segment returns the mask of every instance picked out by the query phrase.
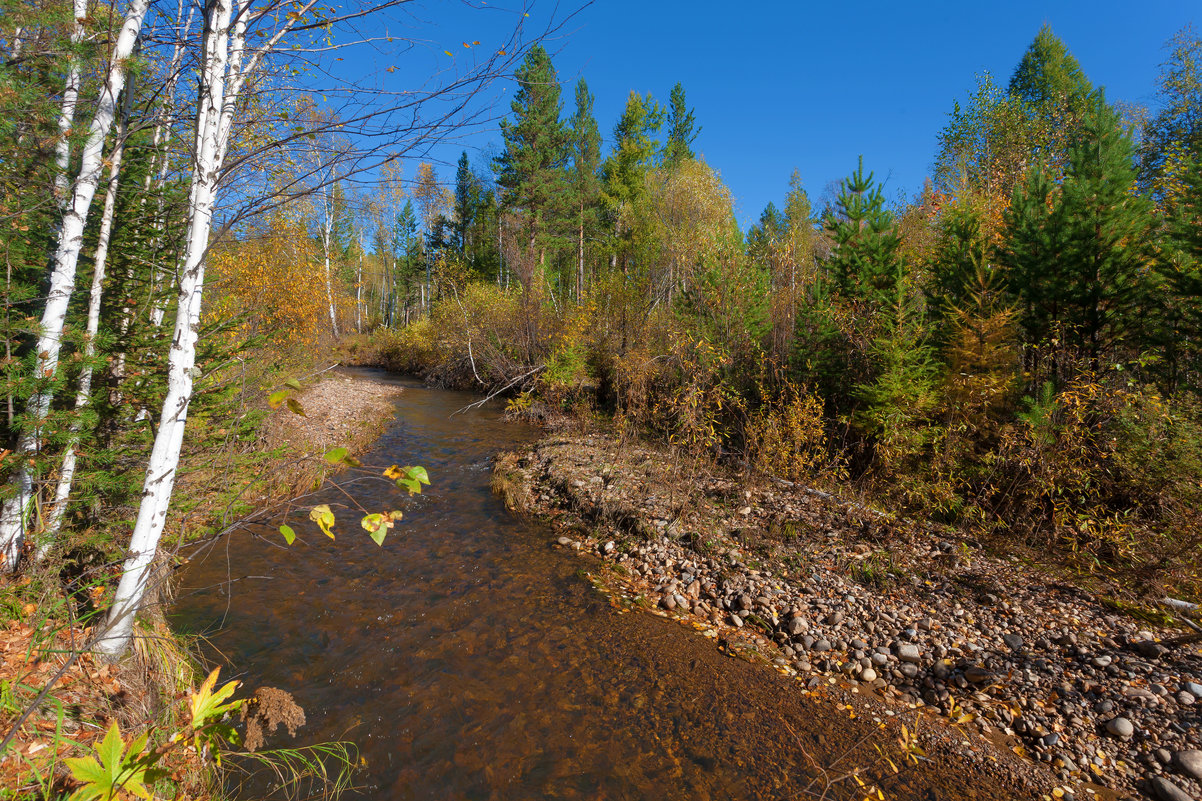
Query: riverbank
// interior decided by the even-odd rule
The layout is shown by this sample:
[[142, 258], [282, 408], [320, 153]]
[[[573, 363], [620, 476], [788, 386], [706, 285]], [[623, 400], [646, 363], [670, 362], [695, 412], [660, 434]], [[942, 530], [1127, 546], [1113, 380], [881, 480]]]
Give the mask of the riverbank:
[[[0, 738], [13, 737], [0, 756], [0, 798], [50, 797], [73, 789], [63, 759], [88, 753], [115, 720], [126, 736], [171, 726], [177, 705], [201, 678], [188, 644], [166, 626], [157, 607], [141, 618], [141, 636], [129, 656], [117, 665], [106, 665], [82, 651], [93, 629], [79, 618], [101, 604], [118, 575], [112, 569], [89, 581], [83, 592], [67, 571], [70, 566], [52, 555], [46, 563], [0, 585]], [[181, 467], [180, 495], [187, 500], [187, 512], [175, 511], [175, 537], [185, 534], [180, 520], [203, 521], [248, 505], [261, 513], [319, 482], [337, 468], [320, 457], [329, 447], [345, 447], [352, 456], [368, 448], [394, 415], [390, 400], [403, 390], [397, 385], [361, 374], [328, 373], [295, 395], [303, 416], [283, 405], [263, 417], [251, 442], [236, 443], [230, 453], [196, 451]], [[255, 484], [219, 473], [219, 466], [231, 464], [235, 455], [256, 465]], [[177, 787], [185, 796], [208, 793], [203, 785]], [[242, 482], [236, 493], [240, 506], [232, 508], [230, 484]], [[36, 696], [49, 685], [50, 691], [40, 700]]]
[[642, 444], [627, 445], [601, 433], [551, 435], [526, 452], [505, 455], [496, 462], [495, 485], [510, 507], [549, 518], [557, 530], [557, 544], [604, 558], [603, 581], [615, 598], [696, 624], [729, 649], [748, 653], [792, 675], [811, 691], [833, 680], [860, 698], [872, 698], [882, 712], [924, 708], [967, 738], [946, 753], [982, 770], [1000, 770], [1008, 753], [1029, 757], [1025, 770], [1007, 767], [1012, 786], [1065, 798], [1147, 795], [1173, 800], [1202, 798], [1202, 659], [1196, 646], [1164, 644], [1182, 631], [1149, 628], [1064, 580], [1011, 558], [998, 559], [950, 533], [899, 519], [802, 487], [737, 475]]

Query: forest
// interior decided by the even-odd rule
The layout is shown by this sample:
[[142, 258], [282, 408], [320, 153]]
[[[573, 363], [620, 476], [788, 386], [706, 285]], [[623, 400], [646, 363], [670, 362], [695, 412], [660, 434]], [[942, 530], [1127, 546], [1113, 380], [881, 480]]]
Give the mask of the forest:
[[[126, 650], [165, 545], [226, 532], [260, 503], [296, 488], [261, 433], [272, 413], [305, 413], [289, 392], [334, 361], [385, 367], [439, 384], [502, 397], [516, 417], [610, 427], [626, 441], [651, 440], [693, 459], [804, 485], [965, 532], [994, 547], [1117, 585], [1130, 602], [1168, 595], [1197, 602], [1202, 584], [1202, 36], [1187, 26], [1168, 41], [1151, 109], [1116, 100], [1091, 83], [1065, 44], [1045, 25], [1006, 79], [968, 75], [937, 139], [929, 181], [918, 196], [888, 198], [867, 152], [836, 189], [813, 199], [795, 172], [787, 194], [742, 230], [731, 191], [701, 152], [703, 126], [678, 82], [664, 101], [634, 89], [617, 121], [598, 122], [587, 79], [562, 87], [548, 51], [517, 19], [511, 39], [464, 62], [459, 72], [381, 111], [348, 87], [321, 93], [308, 82], [309, 56], [368, 11], [340, 11], [309, 0], [188, 4], [0, 2], [0, 251], [4, 259], [0, 433], [0, 535], [6, 612], [16, 620], [30, 598], [70, 598], [55, 615], [86, 614], [101, 634], [93, 647], [115, 657]], [[463, 98], [500, 79], [515, 86], [491, 154], [442, 166], [422, 157], [421, 145], [469, 119]]]
[[390, 232], [373, 221], [375, 245], [360, 276], [353, 235], [342, 238], [343, 283], [366, 292], [355, 304], [356, 324], [372, 328], [363, 357], [459, 386], [508, 391], [515, 411], [604, 418], [630, 436], [655, 439], [699, 457], [743, 465], [758, 474], [828, 486], [1046, 558], [1119, 579], [1139, 595], [1165, 589], [1197, 594], [1202, 423], [1198, 398], [1202, 241], [1202, 41], [1188, 27], [1167, 44], [1154, 111], [1108, 100], [1089, 80], [1062, 41], [1045, 25], [1004, 83], [982, 74], [951, 107], [927, 185], [917, 198], [889, 201], [871, 169], [871, 153], [852, 166], [836, 192], [815, 203], [794, 173], [788, 194], [741, 232], [719, 172], [693, 151], [701, 127], [678, 83], [665, 104], [632, 91], [603, 154], [587, 81], [581, 78], [567, 104], [547, 52], [536, 49], [522, 63], [499, 157], [475, 170], [464, 155], [446, 189], [425, 163]]

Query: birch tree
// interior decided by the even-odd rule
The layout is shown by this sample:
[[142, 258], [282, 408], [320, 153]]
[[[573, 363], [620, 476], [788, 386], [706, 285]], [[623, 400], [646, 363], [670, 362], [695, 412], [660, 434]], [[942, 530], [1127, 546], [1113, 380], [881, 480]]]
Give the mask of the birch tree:
[[[232, 165], [225, 163], [236, 121], [266, 60], [289, 34], [324, 33], [341, 21], [357, 18], [400, 3], [388, 2], [350, 12], [337, 19], [315, 15], [319, 0], [209, 0], [205, 10], [187, 233], [179, 274], [175, 325], [167, 363], [167, 390], [146, 472], [141, 501], [123, 571], [106, 623], [97, 634], [95, 649], [103, 655], [116, 659], [128, 646], [133, 634], [134, 619], [150, 585], [152, 566], [166, 522], [197, 372], [196, 355], [206, 258], [213, 236], [226, 232], [247, 214], [280, 207], [297, 195], [311, 194], [323, 185], [306, 171], [265, 198], [259, 198], [215, 227], [219, 183], [239, 165], [270, 149], [297, 145], [315, 134], [356, 127], [362, 139], [410, 149], [435, 132], [461, 121], [469, 102], [484, 82], [508, 72], [513, 52], [520, 52], [521, 22], [507, 43], [469, 73], [428, 91], [395, 93], [387, 108], [374, 107], [340, 117], [323, 130], [301, 130], [240, 153]], [[369, 149], [354, 168], [363, 171], [394, 159], [394, 154], [374, 159]], [[289, 49], [289, 54], [326, 52], [332, 48], [323, 40], [307, 48], [302, 43]], [[428, 119], [419, 114], [425, 103], [440, 98], [447, 103]]]
[[121, 167], [123, 161], [133, 94], [132, 87], [127, 87], [114, 147], [109, 158], [110, 166], [94, 261], [83, 350], [83, 365], [78, 381], [74, 410], [76, 417], [72, 424], [65, 452], [61, 461], [55, 496], [47, 514], [44, 530], [37, 538], [34, 555], [37, 562], [42, 560], [59, 535], [75, 476], [77, 461], [77, 450], [83, 423], [82, 414], [90, 402], [96, 350], [95, 340], [99, 329], [108, 252], [114, 222]]
[[103, 171], [103, 149], [117, 113], [118, 99], [125, 85], [127, 62], [134, 50], [150, 0], [131, 0], [113, 49], [106, 78], [101, 87], [95, 114], [90, 125], [71, 199], [65, 212], [57, 240], [46, 303], [42, 316], [36, 350], [34, 379], [44, 383], [42, 388], [33, 394], [27, 404], [24, 430], [16, 449], [19, 459], [12, 481], [17, 492], [0, 508], [0, 552], [3, 556], [3, 570], [14, 571], [18, 565], [33, 500], [33, 473], [29, 460], [41, 450], [44, 423], [52, 400], [51, 385], [56, 376], [68, 306], [74, 287], [76, 271], [83, 242], [84, 227]]

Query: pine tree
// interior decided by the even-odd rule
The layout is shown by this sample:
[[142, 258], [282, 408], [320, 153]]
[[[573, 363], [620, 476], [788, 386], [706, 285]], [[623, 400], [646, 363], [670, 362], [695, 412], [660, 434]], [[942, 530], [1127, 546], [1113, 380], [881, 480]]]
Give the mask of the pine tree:
[[1024, 101], [1035, 113], [1051, 117], [1072, 110], [1083, 110], [1093, 90], [1078, 62], [1065, 45], [1053, 32], [1050, 26], [1045, 24], [1041, 28], [1013, 73], [1008, 88], [1009, 94]]
[[602, 173], [606, 198], [612, 206], [632, 206], [645, 192], [645, 176], [653, 166], [653, 159], [659, 143], [654, 138], [663, 124], [663, 110], [650, 95], [643, 96], [631, 91], [622, 115], [615, 127], [613, 151], [603, 164]]
[[1072, 144], [1068, 153], [1068, 174], [1063, 184], [1062, 199], [1066, 236], [1065, 257], [1074, 278], [1071, 299], [1079, 319], [1067, 321], [1077, 326], [1082, 343], [1095, 366], [1103, 352], [1111, 350], [1124, 338], [1131, 338], [1134, 346], [1141, 332], [1139, 306], [1146, 299], [1144, 273], [1150, 261], [1149, 245], [1156, 224], [1149, 199], [1136, 193], [1135, 145], [1119, 114], [1107, 104], [1101, 90], [1091, 97], [1081, 125], [1081, 134]]
[[946, 343], [950, 323], [955, 316], [952, 311], [963, 306], [981, 286], [981, 274], [987, 276], [995, 291], [1000, 291], [1001, 282], [990, 264], [990, 245], [983, 226], [983, 212], [974, 198], [968, 195], [943, 208], [938, 219], [935, 247], [929, 265], [930, 279], [926, 291], [936, 342]]
[[498, 186], [503, 190], [502, 203], [506, 209], [522, 211], [530, 255], [541, 268], [545, 265], [547, 249], [560, 244], [556, 235], [560, 229], [566, 185], [565, 167], [568, 159], [568, 136], [561, 119], [560, 86], [549, 55], [541, 45], [534, 45], [514, 76], [519, 87], [511, 104], [513, 119], [502, 121], [501, 128], [505, 150], [495, 163]]
[[575, 112], [569, 122], [571, 150], [570, 195], [576, 215], [577, 255], [575, 287], [577, 302], [583, 301], [585, 286], [585, 251], [586, 231], [596, 226], [598, 215], [598, 206], [601, 189], [598, 171], [600, 160], [600, 138], [598, 126], [593, 113], [594, 97], [589, 91], [585, 81], [582, 77], [575, 87]]
[[1154, 341], [1164, 358], [1163, 373], [1169, 391], [1186, 385], [1196, 391], [1202, 388], [1202, 304], [1202, 153], [1198, 153], [1179, 174], [1180, 188], [1166, 207], [1167, 241], [1157, 265], [1157, 278], [1166, 300], [1155, 306], [1156, 324]]
[[683, 85], [678, 82], [671, 91], [669, 100], [668, 125], [668, 136], [662, 154], [662, 165], [670, 170], [682, 161], [696, 158], [691, 146], [702, 130], [695, 126], [694, 112], [687, 107]]
[[882, 187], [873, 181], [873, 173], [864, 174], [862, 156], [856, 172], [845, 179], [833, 213], [828, 215], [824, 223], [836, 246], [827, 264], [835, 287], [845, 298], [877, 304], [893, 302], [898, 278], [902, 267], [898, 253], [901, 239], [892, 213], [885, 208]]
[[1091, 98], [1082, 121], [1081, 132], [1068, 151], [1064, 182], [1057, 187], [1044, 167], [1033, 168], [1006, 215], [1003, 247], [1000, 257], [1010, 271], [1010, 288], [1018, 300], [1025, 343], [1052, 349], [1049, 379], [1062, 380], [1065, 347], [1087, 355], [1095, 366], [1101, 356], [1139, 328], [1133, 304], [1147, 289], [1142, 274], [1149, 261], [1148, 247], [1153, 228], [1150, 202], [1135, 193], [1134, 145], [1117, 114], [1098, 91]]

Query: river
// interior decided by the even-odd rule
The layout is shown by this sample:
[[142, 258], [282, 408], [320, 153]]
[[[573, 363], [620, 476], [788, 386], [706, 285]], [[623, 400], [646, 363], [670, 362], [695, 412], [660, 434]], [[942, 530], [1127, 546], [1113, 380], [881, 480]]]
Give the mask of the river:
[[[352, 740], [366, 764], [356, 777], [355, 797], [394, 799], [578, 798], [583, 799], [688, 799], [817, 797], [802, 792], [822, 764], [837, 769], [853, 735], [822, 720], [835, 714], [802, 697], [798, 683], [768, 669], [723, 656], [712, 642], [677, 624], [650, 615], [619, 612], [581, 575], [593, 563], [549, 546], [550, 529], [510, 514], [489, 490], [492, 456], [536, 437], [535, 429], [504, 421], [496, 404], [451, 415], [477, 398], [469, 394], [426, 389], [412, 381], [390, 378], [406, 388], [396, 400], [397, 420], [362, 459], [366, 466], [421, 464], [427, 468], [433, 485], [413, 499], [371, 471], [347, 471], [305, 503], [346, 504], [349, 496], [371, 511], [403, 510], [405, 518], [378, 548], [348, 509], [340, 512], [336, 541], [327, 540], [300, 510], [289, 520], [302, 539], [288, 548], [274, 529], [233, 535], [197, 554], [183, 572], [172, 624], [186, 633], [204, 634], [214, 660], [228, 663], [222, 678], [240, 677], [248, 687], [273, 686], [292, 692], [309, 721], [293, 741], [277, 735], [270, 745]], [[953, 797], [914, 787], [902, 797]]]

